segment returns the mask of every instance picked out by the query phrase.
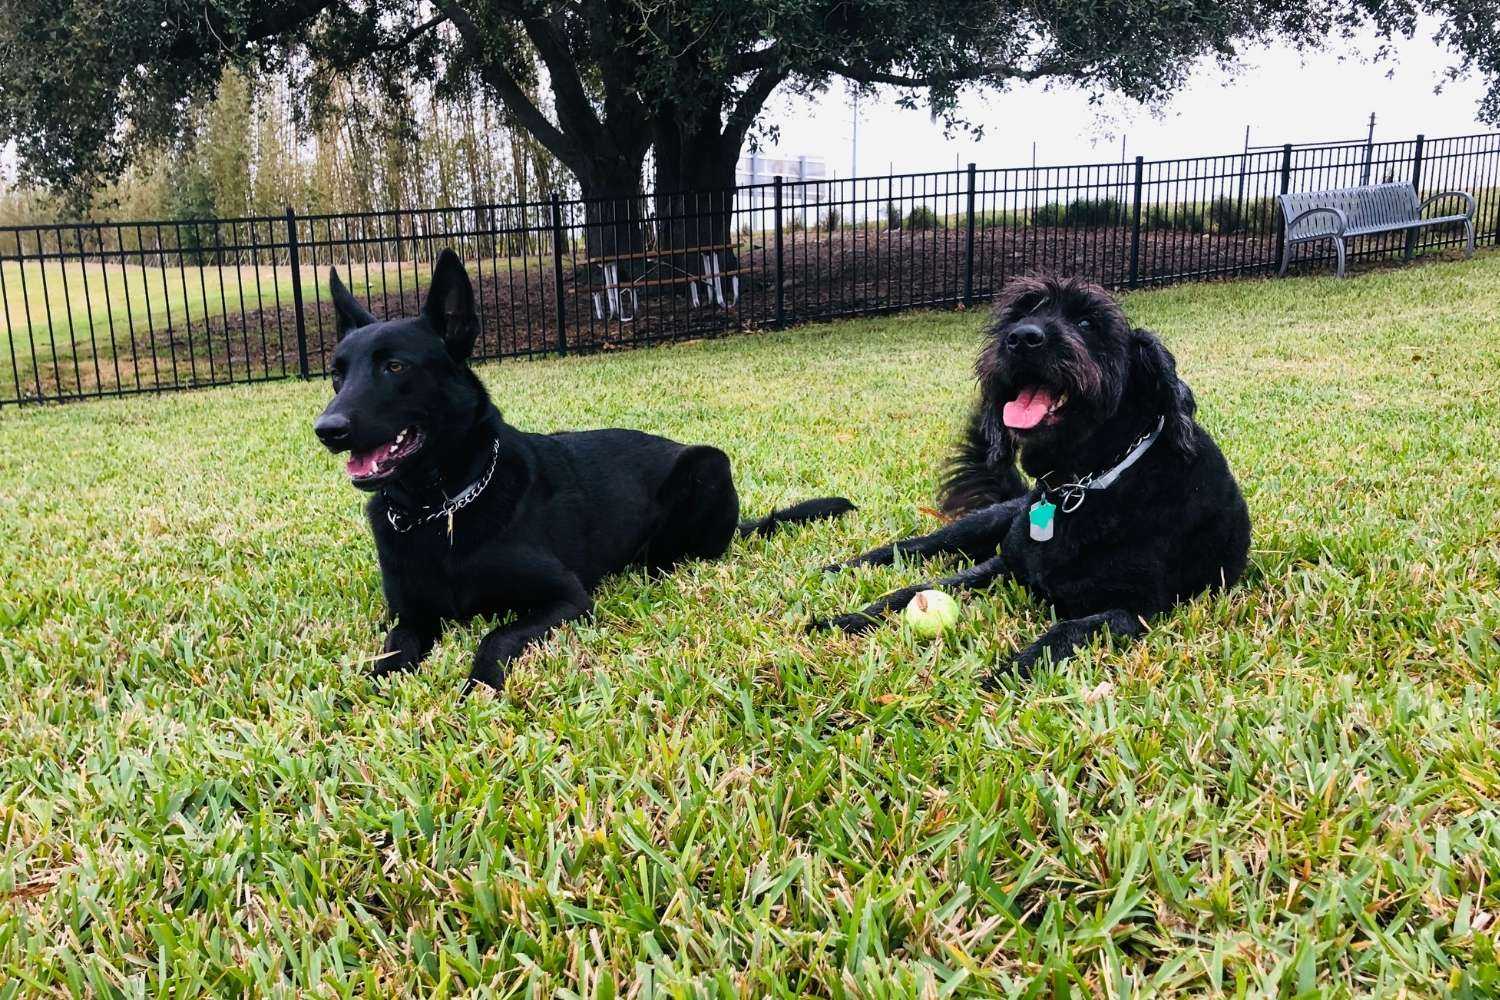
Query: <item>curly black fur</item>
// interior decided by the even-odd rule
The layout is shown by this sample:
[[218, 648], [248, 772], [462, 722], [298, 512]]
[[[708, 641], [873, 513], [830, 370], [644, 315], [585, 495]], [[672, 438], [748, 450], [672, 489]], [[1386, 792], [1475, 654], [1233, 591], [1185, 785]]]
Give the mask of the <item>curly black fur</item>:
[[[1074, 279], [1037, 277], [1013, 280], [998, 299], [986, 343], [975, 366], [981, 393], [942, 489], [943, 508], [961, 517], [932, 535], [900, 541], [865, 554], [845, 565], [890, 563], [896, 555], [961, 554], [981, 562], [937, 586], [976, 587], [1008, 575], [1054, 605], [1062, 620], [1014, 658], [1014, 666], [1025, 669], [1044, 655], [1060, 661], [1101, 630], [1129, 637], [1143, 632], [1143, 621], [1207, 590], [1234, 584], [1247, 563], [1250, 535], [1249, 512], [1217, 443], [1195, 420], [1196, 398], [1177, 374], [1174, 357], [1152, 332], [1132, 327], [1118, 304], [1102, 288]], [[1061, 502], [1061, 487], [1110, 469], [1160, 420], [1162, 429], [1154, 444], [1108, 489], [1088, 492], [1076, 511], [1057, 510], [1051, 541], [1032, 540], [1027, 510], [1040, 499]], [[847, 631], [865, 631], [885, 612], [903, 607], [926, 583], [890, 594], [861, 611], [831, 622]], [[1037, 483], [1028, 493], [1016, 470], [1016, 461]], [[1025, 404], [1027, 399], [1042, 399], [1045, 411]], [[1007, 422], [1008, 404], [1017, 407]]]

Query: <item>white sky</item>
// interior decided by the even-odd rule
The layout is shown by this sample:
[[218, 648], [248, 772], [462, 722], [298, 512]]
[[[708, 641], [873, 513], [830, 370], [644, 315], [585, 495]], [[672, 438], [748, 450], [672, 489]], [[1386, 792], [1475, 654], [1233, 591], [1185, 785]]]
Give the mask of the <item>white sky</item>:
[[[1257, 49], [1247, 54], [1238, 72], [1227, 75], [1210, 64], [1195, 72], [1189, 86], [1155, 116], [1137, 105], [1116, 99], [1093, 107], [1081, 90], [1047, 90], [1036, 84], [969, 95], [963, 105], [967, 117], [986, 126], [982, 140], [961, 132], [947, 138], [925, 111], [904, 111], [886, 93], [879, 102], [861, 101], [857, 173], [865, 175], [950, 168], [973, 160], [983, 168], [1030, 164], [1034, 139], [1039, 165], [1118, 160], [1122, 134], [1128, 157], [1161, 158], [1240, 151], [1248, 124], [1253, 145], [1365, 137], [1370, 111], [1376, 112], [1375, 140], [1409, 139], [1420, 131], [1431, 137], [1493, 131], [1475, 118], [1483, 86], [1474, 78], [1447, 83], [1441, 94], [1433, 93], [1449, 60], [1426, 31], [1397, 46], [1397, 59], [1370, 65], [1358, 53], [1373, 50], [1374, 41], [1301, 55], [1286, 48]], [[780, 142], [760, 150], [771, 155], [821, 156], [838, 176], [851, 175], [851, 103], [842, 88], [834, 86], [811, 106], [801, 97], [779, 94], [768, 107], [766, 120], [780, 123]]]

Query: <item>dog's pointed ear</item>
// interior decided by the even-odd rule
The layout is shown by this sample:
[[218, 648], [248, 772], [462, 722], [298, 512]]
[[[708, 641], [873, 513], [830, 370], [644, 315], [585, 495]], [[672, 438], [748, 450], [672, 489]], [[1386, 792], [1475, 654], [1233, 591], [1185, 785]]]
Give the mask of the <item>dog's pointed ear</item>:
[[451, 357], [456, 361], [466, 361], [472, 351], [479, 327], [472, 284], [465, 268], [456, 253], [450, 248], [445, 248], [439, 255], [434, 266], [428, 294], [422, 311], [424, 316], [443, 339]]
[[352, 330], [378, 322], [376, 317], [357, 301], [341, 280], [336, 268], [330, 268], [329, 277], [330, 294], [335, 311], [337, 324], [337, 335], [340, 340]]
[[1178, 377], [1174, 357], [1156, 336], [1148, 331], [1136, 328], [1131, 334], [1133, 374], [1143, 389], [1149, 402], [1164, 419], [1162, 437], [1183, 456], [1191, 456], [1196, 448], [1194, 425], [1196, 402], [1191, 389]]

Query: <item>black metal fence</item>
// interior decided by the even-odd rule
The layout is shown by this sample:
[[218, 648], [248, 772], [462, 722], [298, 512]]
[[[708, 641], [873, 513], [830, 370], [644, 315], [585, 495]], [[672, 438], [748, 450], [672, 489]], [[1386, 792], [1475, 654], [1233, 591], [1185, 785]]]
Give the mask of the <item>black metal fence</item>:
[[[1500, 244], [1500, 133], [1427, 140], [1301, 146], [1186, 159], [937, 172], [766, 184], [724, 192], [648, 196], [631, 203], [571, 200], [351, 214], [132, 222], [85, 222], [0, 228], [0, 308], [4, 314], [0, 404], [77, 399], [324, 374], [336, 336], [325, 273], [333, 265], [379, 317], [416, 313], [432, 261], [445, 245], [461, 253], [475, 282], [484, 327], [475, 355], [496, 358], [603, 350], [714, 335], [724, 331], [984, 300], [1014, 274], [1045, 270], [1082, 275], [1114, 289], [1224, 276], [1267, 274], [1277, 267], [1282, 234], [1274, 194], [1387, 180], [1411, 181], [1423, 196], [1456, 188], [1476, 195], [1479, 242]], [[1369, 237], [1353, 246], [1355, 261], [1403, 252], [1405, 236]], [[1423, 230], [1416, 249], [1459, 247], [1463, 234], [1452, 228]], [[1299, 247], [1297, 261], [1319, 263], [1329, 251]]]

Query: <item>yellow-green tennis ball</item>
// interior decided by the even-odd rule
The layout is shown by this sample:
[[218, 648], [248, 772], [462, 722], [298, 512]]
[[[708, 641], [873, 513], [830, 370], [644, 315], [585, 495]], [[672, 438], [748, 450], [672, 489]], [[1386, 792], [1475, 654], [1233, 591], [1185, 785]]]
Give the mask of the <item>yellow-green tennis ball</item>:
[[916, 594], [906, 608], [904, 613], [905, 621], [913, 634], [921, 638], [935, 637], [953, 626], [959, 618], [959, 605], [951, 596], [939, 590], [929, 589]]

